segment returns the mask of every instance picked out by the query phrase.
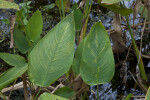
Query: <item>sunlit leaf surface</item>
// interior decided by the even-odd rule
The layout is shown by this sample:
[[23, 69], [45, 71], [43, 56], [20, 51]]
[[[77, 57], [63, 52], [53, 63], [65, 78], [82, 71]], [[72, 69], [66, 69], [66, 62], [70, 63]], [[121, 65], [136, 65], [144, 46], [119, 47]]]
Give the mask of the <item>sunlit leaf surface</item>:
[[75, 35], [75, 28], [73, 15], [72, 13], [68, 16], [58, 24], [49, 32], [45, 35], [43, 39], [38, 42], [31, 52], [29, 58], [29, 67], [28, 74], [31, 81], [33, 83], [40, 86], [48, 86], [52, 83], [58, 78], [67, 72], [71, 66], [73, 60], [74, 54]]
[[14, 9], [19, 10], [19, 7], [16, 3], [4, 0], [0, 0], [0, 8], [6, 8], [4, 9], [10, 8]]
[[80, 63], [80, 72], [81, 76], [86, 83], [90, 85], [103, 84], [109, 82], [112, 78], [114, 74], [115, 68], [114, 59], [112, 49], [111, 47], [109, 38], [107, 33], [104, 27], [101, 22], [97, 22], [91, 29], [89, 34], [87, 36], [84, 41], [82, 55], [82, 59]]

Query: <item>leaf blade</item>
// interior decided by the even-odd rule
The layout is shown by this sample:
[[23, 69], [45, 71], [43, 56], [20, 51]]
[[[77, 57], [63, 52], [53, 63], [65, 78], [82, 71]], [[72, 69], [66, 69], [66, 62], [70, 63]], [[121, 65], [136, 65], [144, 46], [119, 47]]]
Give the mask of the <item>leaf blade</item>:
[[0, 75], [0, 90], [7, 86], [8, 85], [20, 76], [27, 71], [28, 67], [28, 66], [26, 63], [24, 66], [20, 66], [14, 67], [10, 69], [6, 72], [3, 73], [5, 74]]
[[15, 66], [24, 66], [26, 63], [25, 59], [21, 56], [16, 54], [2, 53], [0, 53], [0, 58], [4, 60], [4, 61], [10, 65]]
[[122, 16], [126, 16], [132, 13], [133, 11], [134, 10], [122, 7], [118, 4], [113, 4], [109, 5], [105, 4], [101, 4], [102, 6], [107, 8], [113, 11], [122, 15]]
[[97, 22], [91, 29], [90, 33], [89, 33], [84, 42], [82, 57], [80, 68], [80, 72], [81, 76], [86, 83], [90, 85], [102, 84], [105, 83], [109, 82], [112, 78], [114, 74], [115, 67], [113, 55], [111, 47], [109, 38], [107, 33], [104, 27], [101, 22]]
[[47, 93], [43, 93], [39, 98], [39, 100], [70, 100], [56, 95]]
[[30, 41], [35, 42], [39, 40], [40, 38], [40, 34], [42, 33], [43, 23], [42, 16], [39, 10], [37, 10], [32, 16], [29, 20], [26, 27], [26, 34], [29, 42]]
[[18, 10], [20, 10], [18, 5], [12, 2], [3, 0], [0, 0], [0, 8], [10, 8]]
[[14, 40], [16, 45], [20, 52], [24, 54], [28, 51], [29, 47], [28, 43], [25, 36], [24, 35], [22, 31], [16, 28], [14, 31]]
[[41, 40], [36, 45], [31, 52], [29, 58], [29, 65], [28, 74], [31, 81], [35, 84], [41, 86], [50, 86], [48, 85], [54, 82], [54, 81], [62, 75], [66, 73], [69, 69], [72, 63], [74, 54], [75, 33], [75, 29], [73, 17], [73, 14], [71, 14], [63, 20], [58, 24]]
[[145, 100], [149, 100], [150, 98], [150, 86], [147, 92]]
[[59, 96], [65, 98], [69, 99], [70, 98], [74, 95], [75, 95], [75, 91], [68, 87], [63, 87], [61, 88], [57, 90], [56, 90], [54, 94]]

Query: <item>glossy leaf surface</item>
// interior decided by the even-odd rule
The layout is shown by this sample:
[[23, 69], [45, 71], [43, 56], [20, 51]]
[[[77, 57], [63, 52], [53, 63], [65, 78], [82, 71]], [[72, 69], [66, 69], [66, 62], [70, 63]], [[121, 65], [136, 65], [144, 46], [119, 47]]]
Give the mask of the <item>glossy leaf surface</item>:
[[18, 30], [17, 27], [14, 31], [14, 40], [16, 45], [20, 52], [24, 54], [28, 51], [29, 47], [28, 43], [25, 36], [21, 30]]
[[43, 93], [39, 98], [39, 100], [70, 100], [59, 96], [47, 93]]
[[42, 86], [48, 86], [52, 83], [58, 78], [67, 72], [71, 66], [73, 60], [74, 54], [75, 33], [75, 28], [73, 15], [72, 13], [68, 16], [58, 24], [42, 39], [38, 42], [31, 52], [29, 58], [29, 67], [28, 74], [31, 81], [32, 82], [37, 85]]
[[43, 23], [42, 16], [39, 10], [37, 10], [32, 16], [29, 20], [26, 27], [26, 34], [29, 41], [34, 42], [35, 42], [40, 39], [40, 34], [42, 33]]
[[112, 50], [109, 38], [107, 33], [104, 27], [101, 22], [96, 22], [98, 23], [94, 24], [90, 31], [90, 32], [85, 39], [84, 42], [82, 54], [82, 58], [80, 68], [80, 72], [81, 76], [86, 83], [90, 85], [103, 84], [109, 82], [112, 78], [114, 74], [115, 68], [114, 59]]
[[0, 8], [6, 8], [4, 9], [10, 8], [14, 9], [19, 10], [19, 7], [16, 3], [4, 0], [0, 0]]
[[54, 94], [59, 96], [62, 97], [69, 99], [70, 98], [74, 95], [75, 95], [75, 93], [71, 88], [67, 87], [63, 87], [61, 88], [57, 90], [56, 90]]

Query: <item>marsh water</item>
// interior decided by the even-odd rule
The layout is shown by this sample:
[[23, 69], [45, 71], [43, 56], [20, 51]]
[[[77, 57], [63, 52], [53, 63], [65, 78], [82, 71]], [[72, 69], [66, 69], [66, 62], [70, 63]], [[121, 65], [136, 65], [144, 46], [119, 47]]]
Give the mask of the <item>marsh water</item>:
[[[102, 100], [117, 100], [121, 99], [131, 93], [135, 96], [133, 99], [134, 100], [135, 100], [143, 96], [144, 96], [144, 94], [139, 87], [135, 88], [135, 83], [129, 72], [135, 72], [135, 69], [132, 67], [136, 66], [137, 62], [135, 57], [129, 56], [130, 57], [132, 57], [128, 61], [121, 63], [121, 61], [115, 61], [116, 65], [116, 71], [114, 77], [111, 82], [106, 84], [95, 86], [91, 86], [90, 89], [91, 90], [89, 98], [91, 100], [96, 100], [97, 94], [99, 94], [99, 99]], [[94, 6], [91, 11], [88, 24], [87, 33], [88, 33], [93, 24], [98, 21], [101, 20], [106, 29], [107, 30], [113, 29], [112, 28], [112, 24], [114, 13], [108, 10], [102, 10], [102, 13], [99, 13], [98, 11], [101, 7], [97, 4], [95, 2]], [[44, 25], [43, 32], [42, 34], [44, 35], [60, 21], [60, 18], [59, 11], [54, 8], [55, 9], [46, 10], [46, 11], [41, 9], [43, 17]], [[9, 41], [10, 33], [9, 35], [10, 29], [10, 28], [9, 24], [3, 23], [1, 20], [0, 22], [0, 40], [3, 39], [5, 39], [1, 42], [0, 43], [0, 52], [11, 52], [11, 49], [9, 49]], [[41, 3], [40, 0], [32, 0], [32, 4], [33, 10], [37, 9], [46, 4], [49, 4], [54, 3], [54, 0], [42, 0], [45, 1]], [[10, 16], [15, 14], [15, 12], [17, 11], [8, 9], [8, 10], [0, 9], [0, 20], [3, 19], [9, 19]], [[22, 89], [20, 90], [13, 91], [11, 96], [10, 100], [24, 100], [23, 91]], [[150, 76], [150, 64], [149, 59], [143, 59], [147, 75], [148, 76]], [[126, 78], [126, 82], [123, 82], [120, 72], [123, 65], [126, 69]], [[131, 39], [130, 35], [128, 31], [126, 31], [126, 46], [129, 47], [131, 43]], [[145, 51], [145, 48], [150, 56], [150, 43], [146, 43], [142, 50]], [[137, 33], [135, 36], [135, 40], [138, 41], [141, 39], [139, 33]], [[124, 59], [126, 56], [126, 54], [120, 54], [119, 56], [120, 60]], [[76, 2], [78, 5], [80, 0], [72, 0], [71, 5]], [[125, 4], [129, 7], [131, 6], [131, 2], [126, 1]], [[23, 0], [20, 2], [20, 0], [14, 0], [18, 3], [19, 3], [23, 2]], [[134, 24], [138, 23], [138, 19], [136, 19]], [[150, 36], [145, 38], [146, 39], [150, 40]], [[117, 58], [117, 54], [114, 54], [115, 58]], [[141, 29], [138, 29], [138, 32], [142, 32], [141, 31]], [[130, 17], [132, 19], [133, 16], [131, 14]], [[0, 71], [2, 68], [2, 66], [0, 66]], [[131, 25], [133, 23], [131, 20]], [[3, 62], [1, 61], [0, 61], [1, 64]], [[9, 93], [5, 93], [6, 95]], [[109, 31], [108, 34], [110, 34]]]

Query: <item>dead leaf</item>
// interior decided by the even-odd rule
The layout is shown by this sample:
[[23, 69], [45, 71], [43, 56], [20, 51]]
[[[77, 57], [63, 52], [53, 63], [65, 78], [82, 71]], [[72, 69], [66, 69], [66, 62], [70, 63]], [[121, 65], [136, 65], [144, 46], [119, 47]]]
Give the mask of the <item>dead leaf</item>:
[[[89, 91], [89, 88], [88, 85], [82, 79], [80, 75], [77, 76], [75, 80], [70, 83], [71, 88], [73, 88], [74, 90], [75, 91], [78, 92], [81, 89], [83, 90], [80, 93], [85, 92], [85, 91]], [[84, 87], [84, 88], [83, 87]], [[83, 88], [83, 89], [82, 88]]]
[[121, 26], [121, 19], [120, 15], [116, 13], [113, 19], [113, 24], [112, 24], [114, 31], [119, 32], [122, 36], [121, 31], [122, 31]]
[[122, 79], [122, 83], [125, 84], [126, 84], [127, 78], [127, 63], [123, 63], [123, 64], [120, 70], [120, 78]]
[[113, 44], [112, 48], [114, 53], [118, 53], [116, 52], [121, 53], [123, 52], [127, 49], [125, 44], [123, 40], [123, 36], [119, 33], [115, 31], [110, 34]]
[[124, 40], [122, 31], [121, 26], [121, 20], [120, 15], [116, 13], [113, 20], [113, 28], [114, 30], [110, 35], [113, 42], [113, 47], [112, 48], [114, 53], [118, 53], [116, 52], [120, 53], [124, 52], [126, 50], [126, 46], [124, 41], [122, 40]]

